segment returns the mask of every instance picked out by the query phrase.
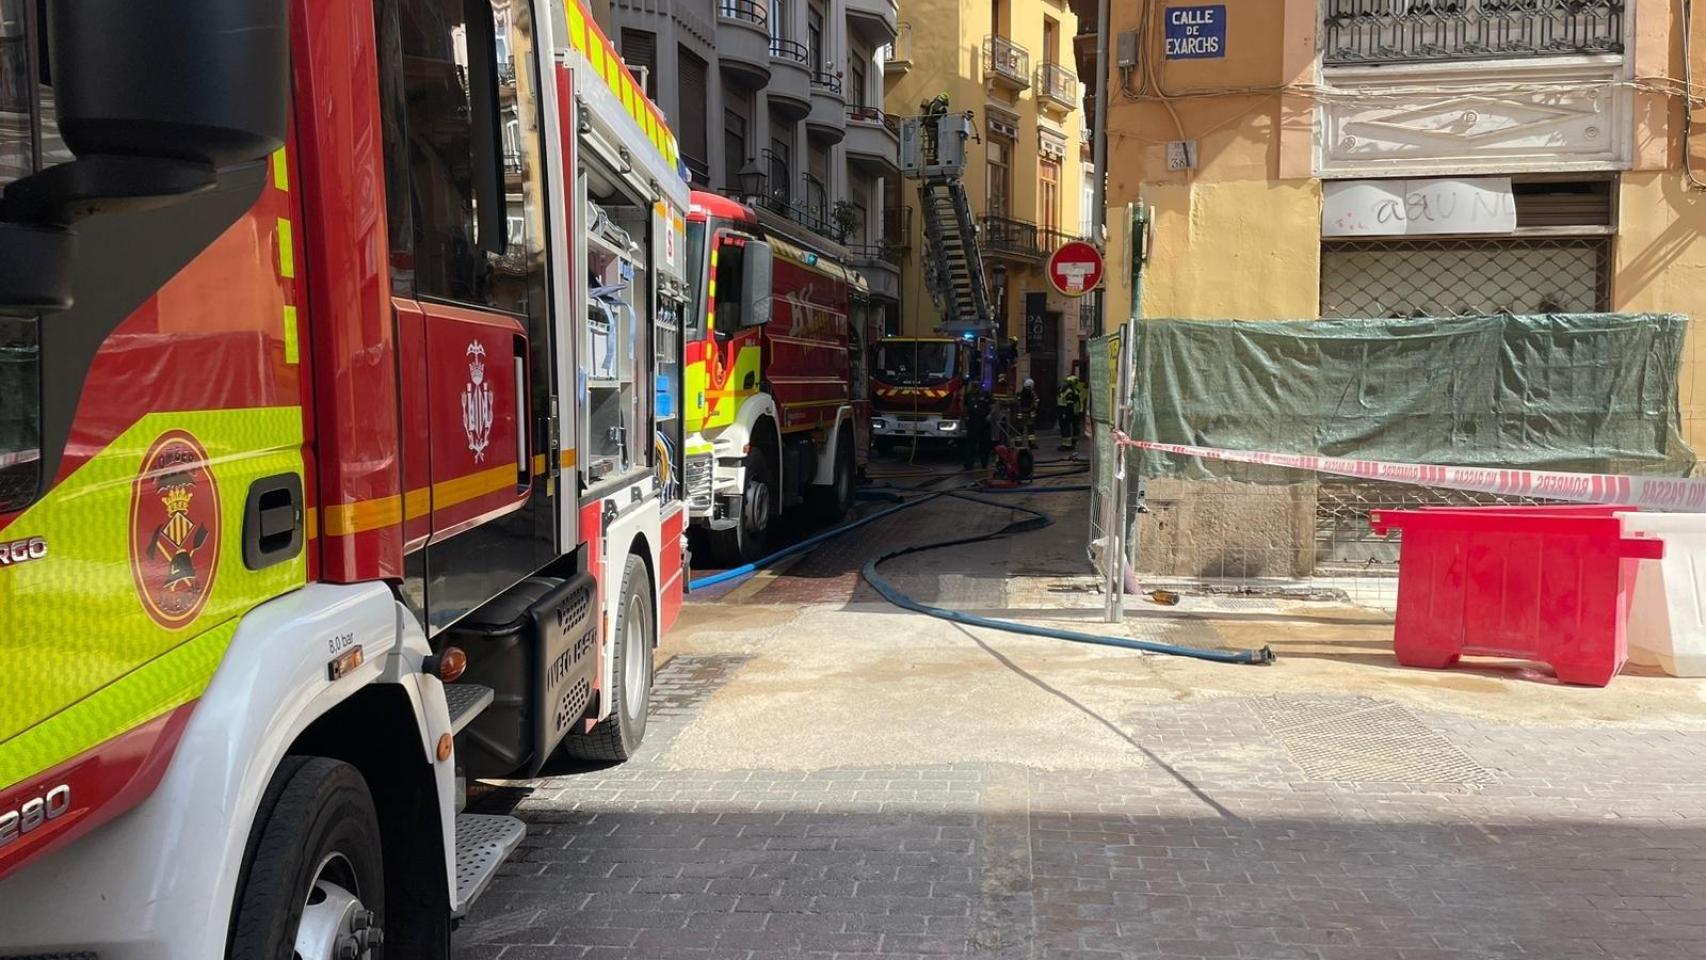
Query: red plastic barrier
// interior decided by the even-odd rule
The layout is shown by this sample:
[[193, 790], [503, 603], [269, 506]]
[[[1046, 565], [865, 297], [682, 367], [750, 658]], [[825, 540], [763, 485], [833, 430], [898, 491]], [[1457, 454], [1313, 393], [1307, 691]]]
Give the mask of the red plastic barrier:
[[1662, 540], [1623, 537], [1617, 506], [1565, 507], [1542, 506], [1430, 509], [1370, 513], [1372, 531], [1403, 530], [1394, 649], [1400, 664], [1443, 669], [1467, 655], [1528, 659], [1549, 664], [1562, 682], [1605, 687], [1627, 659], [1626, 624], [1637, 559], [1657, 559], [1664, 553]]

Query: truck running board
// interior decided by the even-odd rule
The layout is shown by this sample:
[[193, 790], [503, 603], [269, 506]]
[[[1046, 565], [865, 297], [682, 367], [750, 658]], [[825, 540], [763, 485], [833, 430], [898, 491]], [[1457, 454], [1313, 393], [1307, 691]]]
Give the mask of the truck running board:
[[522, 821], [510, 816], [460, 814], [455, 819], [456, 843], [456, 888], [452, 905], [452, 916], [459, 919], [466, 914], [474, 902], [485, 890], [501, 865], [512, 853], [526, 833], [526, 828]]
[[453, 683], [445, 686], [445, 694], [451, 722], [451, 732], [459, 735], [465, 727], [494, 702], [495, 694], [492, 688], [476, 684], [466, 683]]

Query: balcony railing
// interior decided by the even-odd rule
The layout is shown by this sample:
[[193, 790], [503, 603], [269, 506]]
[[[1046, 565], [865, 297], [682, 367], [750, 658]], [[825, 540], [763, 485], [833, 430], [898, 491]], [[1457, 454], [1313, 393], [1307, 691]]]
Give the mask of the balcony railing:
[[1070, 109], [1078, 106], [1079, 92], [1079, 81], [1075, 74], [1059, 64], [1046, 62], [1038, 67], [1035, 90], [1038, 96], [1052, 100]]
[[797, 41], [775, 38], [771, 38], [769, 52], [772, 58], [789, 61], [804, 65], [808, 59], [808, 49], [804, 44]]
[[991, 35], [984, 38], [983, 55], [986, 76], [992, 76], [1003, 79], [1019, 87], [1028, 87], [1030, 83], [1029, 51], [1006, 37]]
[[837, 73], [824, 69], [822, 70], [814, 70], [811, 76], [811, 84], [815, 88], [840, 95], [843, 91], [841, 76]]
[[992, 252], [1033, 259], [1041, 259], [1046, 253], [1042, 247], [1037, 224], [1031, 222], [1003, 216], [983, 216], [980, 221], [980, 237], [985, 247]]
[[880, 108], [850, 104], [847, 108], [847, 115], [850, 121], [874, 124], [880, 124], [885, 127], [892, 133], [898, 136], [898, 122], [894, 117], [886, 115]]
[[721, 18], [735, 20], [768, 27], [767, 6], [754, 0], [718, 0], [718, 13]]
[[1356, 65], [1510, 59], [1579, 54], [1622, 54], [1626, 0], [1324, 0], [1324, 62], [1329, 65]]
[[845, 244], [852, 258], [856, 260], [876, 261], [899, 267], [901, 256], [901, 250], [899, 246], [887, 240], [879, 240], [875, 242], [850, 243]]

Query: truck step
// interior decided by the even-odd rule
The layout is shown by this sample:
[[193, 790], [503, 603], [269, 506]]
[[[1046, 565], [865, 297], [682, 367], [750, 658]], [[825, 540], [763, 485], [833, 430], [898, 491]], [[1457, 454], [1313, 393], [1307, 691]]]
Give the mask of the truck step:
[[450, 716], [452, 733], [459, 734], [468, 724], [493, 703], [495, 695], [493, 688], [475, 684], [453, 683], [445, 686], [445, 695]]
[[478, 897], [483, 893], [504, 861], [511, 855], [526, 832], [526, 826], [515, 817], [472, 814], [460, 814], [455, 819], [456, 843], [456, 888], [452, 905], [452, 914], [456, 919], [464, 916]]

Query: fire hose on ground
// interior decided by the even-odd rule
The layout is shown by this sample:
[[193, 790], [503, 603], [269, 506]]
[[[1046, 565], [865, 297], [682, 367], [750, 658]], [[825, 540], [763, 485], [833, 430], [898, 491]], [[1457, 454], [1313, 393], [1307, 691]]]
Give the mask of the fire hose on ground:
[[[688, 582], [689, 592], [743, 578], [784, 559], [816, 548], [820, 544], [890, 516], [945, 497], [1028, 514], [991, 533], [910, 546], [882, 554], [864, 564], [860, 574], [887, 602], [912, 612], [964, 625], [1024, 635], [1230, 664], [1269, 664], [1275, 656], [1267, 646], [1259, 650], [1215, 650], [1079, 632], [981, 616], [922, 603], [901, 591], [877, 571], [885, 561], [926, 551], [1001, 539], [1020, 533], [1037, 531], [1055, 522], [1039, 510], [985, 499], [972, 493], [1055, 493], [1087, 491], [1088, 484], [987, 489], [972, 484], [953, 489], [925, 493], [817, 534], [750, 563]], [[887, 492], [898, 499], [901, 494]]]

